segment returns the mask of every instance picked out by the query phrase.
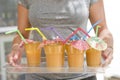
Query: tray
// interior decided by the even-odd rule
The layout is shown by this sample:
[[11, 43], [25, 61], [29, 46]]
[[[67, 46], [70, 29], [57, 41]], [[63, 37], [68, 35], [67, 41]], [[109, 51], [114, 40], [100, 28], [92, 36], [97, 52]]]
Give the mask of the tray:
[[67, 66], [67, 62], [65, 62], [65, 66], [64, 67], [56, 68], [47, 68], [45, 64], [47, 63], [43, 62], [42, 62], [41, 66], [37, 67], [28, 67], [27, 64], [22, 64], [18, 67], [14, 67], [8, 64], [7, 64], [3, 67], [5, 68], [7, 73], [104, 73], [106, 69], [107, 68], [109, 67], [102, 68], [104, 67], [87, 67], [86, 65], [82, 68], [70, 68]]

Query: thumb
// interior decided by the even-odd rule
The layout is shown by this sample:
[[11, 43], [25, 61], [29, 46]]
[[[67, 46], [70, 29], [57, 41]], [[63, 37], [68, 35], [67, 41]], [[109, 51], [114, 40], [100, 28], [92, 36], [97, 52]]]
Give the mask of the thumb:
[[[23, 42], [22, 40], [19, 45], [21, 47], [25, 44], [24, 40]], [[33, 40], [27, 39], [25, 40], [28, 42], [33, 42]]]
[[24, 44], [24, 41], [21, 41], [19, 45], [21, 48]]

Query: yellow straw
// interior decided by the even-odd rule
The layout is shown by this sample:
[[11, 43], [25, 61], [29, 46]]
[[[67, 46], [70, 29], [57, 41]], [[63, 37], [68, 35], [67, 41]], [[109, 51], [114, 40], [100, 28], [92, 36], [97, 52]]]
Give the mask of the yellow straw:
[[24, 30], [36, 30], [40, 35], [41, 37], [42, 35], [43, 40], [47, 40], [47, 39], [43, 33], [37, 28], [31, 27], [33, 28], [27, 28]]
[[95, 34], [97, 38], [98, 35], [98, 29], [102, 27], [98, 25], [96, 28], [96, 33]]

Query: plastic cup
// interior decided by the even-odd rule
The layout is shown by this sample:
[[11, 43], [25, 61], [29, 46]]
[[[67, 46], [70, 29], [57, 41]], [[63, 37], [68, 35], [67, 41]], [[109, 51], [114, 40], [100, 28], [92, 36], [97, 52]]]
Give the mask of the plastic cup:
[[68, 64], [70, 68], [83, 68], [84, 64], [84, 50], [80, 50], [73, 47], [69, 44], [66, 44], [65, 47], [67, 52], [68, 60]]
[[31, 42], [26, 44], [25, 45], [25, 49], [27, 58], [27, 62], [28, 66], [33, 67], [40, 66], [41, 60], [41, 48], [39, 47], [40, 43], [41, 42]]
[[45, 53], [46, 57], [46, 64], [49, 69], [54, 69], [52, 70], [56, 69], [55, 70], [58, 69], [60, 69], [63, 65], [64, 67], [64, 45], [60, 43], [50, 43], [52, 44], [48, 44], [44, 46]]
[[95, 48], [91, 48], [86, 51], [86, 56], [87, 66], [90, 67], [99, 67], [101, 63], [101, 57], [102, 59], [101, 55], [101, 51], [99, 50], [93, 49]]

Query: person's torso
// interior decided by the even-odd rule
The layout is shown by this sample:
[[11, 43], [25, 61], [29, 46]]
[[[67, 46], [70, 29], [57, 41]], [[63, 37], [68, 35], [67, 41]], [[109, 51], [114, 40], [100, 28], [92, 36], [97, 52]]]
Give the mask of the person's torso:
[[52, 31], [44, 30], [42, 29], [48, 27], [54, 27], [59, 33], [59, 34], [65, 38], [70, 34], [78, 27], [82, 27], [85, 31], [86, 29], [87, 23], [89, 15], [89, 6], [90, 0], [30, 0], [29, 3], [29, 19], [32, 26], [35, 27], [41, 28], [42, 32], [49, 38], [47, 39], [54, 39], [56, 37], [56, 33], [55, 33]]

